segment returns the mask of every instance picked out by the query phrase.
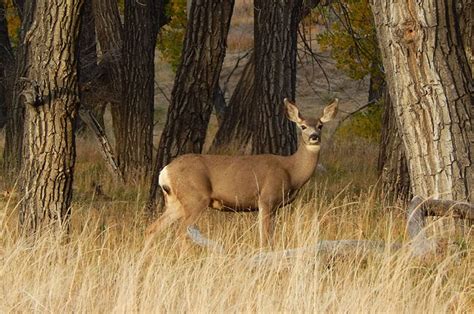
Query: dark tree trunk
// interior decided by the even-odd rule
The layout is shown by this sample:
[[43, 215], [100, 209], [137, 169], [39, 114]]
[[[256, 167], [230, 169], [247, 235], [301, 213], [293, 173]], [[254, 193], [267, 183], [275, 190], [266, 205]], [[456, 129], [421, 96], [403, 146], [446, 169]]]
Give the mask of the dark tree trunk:
[[4, 164], [9, 168], [6, 168], [7, 172], [13, 174], [12, 183], [16, 180], [18, 171], [21, 169], [22, 161], [24, 122], [25, 109], [21, 93], [25, 87], [26, 81], [23, 79], [26, 75], [26, 64], [27, 52], [30, 42], [25, 40], [25, 36], [28, 32], [33, 19], [33, 14], [36, 2], [35, 0], [18, 1], [18, 7], [23, 9], [19, 10], [22, 20], [19, 44], [16, 55], [16, 67], [15, 78], [12, 91], [12, 101], [7, 103], [7, 119], [5, 135]]
[[470, 66], [471, 72], [472, 77], [474, 74], [474, 56], [473, 52], [474, 46], [474, 0], [461, 0], [456, 3], [458, 21], [459, 19], [459, 26], [461, 33], [465, 53]]
[[302, 5], [302, 0], [288, 0], [275, 2], [260, 0], [255, 0], [255, 23], [255, 104], [258, 108], [258, 113], [253, 128], [255, 133], [252, 142], [253, 153], [271, 153], [283, 155], [290, 155], [296, 150], [297, 140], [295, 126], [286, 117], [283, 102], [284, 98], [295, 100], [297, 31]]
[[374, 68], [380, 65], [376, 64], [372, 64], [371, 66], [372, 68], [369, 80], [368, 102], [375, 102], [385, 97], [385, 84], [383, 76], [378, 71]]
[[381, 176], [382, 188], [385, 194], [392, 198], [397, 199], [408, 200], [410, 196], [410, 181], [404, 149], [403, 143], [400, 135], [398, 131], [398, 127], [393, 107], [390, 100], [390, 96], [387, 89], [384, 89], [384, 112], [382, 118], [382, 130], [381, 139], [378, 162], [378, 170]]
[[30, 0], [13, 0], [13, 2], [17, 10], [19, 16], [22, 21], [23, 19], [23, 15], [25, 4]]
[[146, 175], [152, 163], [153, 99], [154, 101], [154, 52], [157, 33], [162, 22], [159, 17], [163, 17], [161, 0], [148, 0], [144, 2], [126, 1], [125, 6], [125, 25], [122, 29], [118, 8], [116, 1], [106, 0], [93, 0], [95, 18], [98, 41], [102, 52], [101, 65], [107, 74], [111, 90], [114, 96], [110, 97], [115, 139], [116, 153], [120, 168], [127, 178], [131, 178], [136, 174]]
[[[252, 138], [252, 126], [254, 122], [254, 115], [256, 115], [256, 107], [254, 101], [255, 91], [254, 87], [255, 81], [255, 69], [254, 54], [252, 53], [242, 73], [239, 81], [232, 95], [217, 133], [212, 144], [210, 151], [217, 152], [223, 149], [230, 150], [235, 153], [244, 153]], [[231, 142], [232, 146], [230, 147]]]
[[104, 84], [106, 92], [104, 99], [111, 104], [111, 112], [113, 123], [113, 130], [115, 139], [119, 138], [121, 126], [120, 111], [122, 101], [123, 59], [122, 61], [123, 32], [118, 5], [118, 2], [114, 0], [92, 0], [93, 13], [96, 30], [97, 42], [99, 46], [100, 56], [98, 61], [101, 69], [105, 74], [105, 82]]
[[6, 76], [7, 71], [6, 71], [4, 66], [1, 62], [0, 65], [0, 131], [5, 126], [7, 119], [7, 109], [6, 100], [8, 96], [6, 94], [8, 89], [6, 81], [7, 75]]
[[[92, 112], [102, 128], [104, 127], [103, 115], [105, 111], [106, 100], [102, 97], [98, 87], [106, 88], [101, 82], [102, 73], [97, 63], [97, 55], [96, 38], [95, 23], [92, 6], [92, 0], [84, 0], [83, 10], [82, 8], [78, 45], [79, 54], [78, 59], [78, 68], [79, 94], [81, 106], [85, 107]], [[77, 132], [85, 131], [86, 125], [81, 119], [77, 119]]]
[[14, 72], [14, 58], [12, 49], [9, 38], [7, 22], [6, 18], [4, 0], [0, 0], [0, 130], [5, 126], [7, 119], [7, 101], [11, 101], [11, 96], [10, 92], [12, 88], [12, 82], [11, 78]]
[[[377, 169], [381, 177], [382, 189], [383, 193], [392, 200], [400, 199], [405, 201], [410, 198], [410, 179], [402, 140], [398, 128], [393, 106], [391, 102], [389, 93], [381, 73], [372, 68], [370, 77], [368, 103], [379, 102], [382, 98], [383, 108], [381, 138], [379, 148], [379, 152]], [[372, 67], [378, 66], [372, 63]]]
[[187, 153], [200, 153], [203, 146], [213, 105], [214, 93], [217, 85], [225, 54], [227, 37], [234, 4], [234, 0], [220, 0], [216, 1], [204, 0], [194, 0], [191, 6], [180, 65], [178, 69], [172, 93], [171, 104], [169, 108], [165, 125], [161, 138], [153, 174], [149, 200], [150, 209], [154, 210], [155, 206], [151, 206], [155, 202], [159, 171], [174, 158], [179, 155]]
[[26, 83], [22, 91], [26, 110], [25, 121], [25, 146], [22, 190], [24, 194], [20, 209], [20, 221], [24, 230], [31, 232], [39, 231], [44, 227], [52, 225], [63, 228], [67, 227], [72, 195], [72, 186], [75, 157], [75, 140], [73, 126], [79, 100], [78, 96], [76, 47], [79, 29], [79, 18], [82, 1], [78, 0], [65, 1], [53, 0], [44, 0], [37, 2], [31, 31], [28, 36]]
[[123, 54], [124, 62], [124, 70], [122, 96], [123, 102], [120, 112], [120, 127], [116, 141], [117, 155], [122, 172], [128, 177], [136, 175], [146, 175], [151, 168], [152, 163], [154, 92], [154, 53], [159, 20], [158, 0], [147, 0], [139, 2], [132, 0], [125, 0], [124, 40]]
[[462, 41], [461, 32], [456, 14], [456, 0], [432, 0], [420, 2], [412, 0], [401, 2], [393, 0], [373, 1], [371, 3], [388, 86], [398, 125], [402, 135], [411, 181], [411, 189], [414, 195], [443, 199], [472, 201], [474, 197], [474, 144], [473, 97], [470, 91], [472, 84], [471, 76]]
[[97, 62], [96, 41], [95, 22], [92, 7], [92, 0], [83, 0], [84, 3], [81, 15], [80, 29], [79, 33], [78, 48], [79, 53], [78, 56], [78, 69], [79, 85], [92, 81], [92, 75], [96, 72]]
[[[247, 148], [251, 142], [254, 130], [251, 126], [258, 125], [255, 121], [258, 117], [259, 107], [256, 106], [255, 97], [255, 60], [253, 52], [245, 67], [238, 84], [230, 100], [216, 136], [210, 150], [211, 152], [226, 151], [230, 151], [238, 153], [248, 153]], [[318, 4], [327, 5], [330, 1], [309, 0], [311, 1], [304, 1], [298, 17], [299, 22], [313, 10]]]

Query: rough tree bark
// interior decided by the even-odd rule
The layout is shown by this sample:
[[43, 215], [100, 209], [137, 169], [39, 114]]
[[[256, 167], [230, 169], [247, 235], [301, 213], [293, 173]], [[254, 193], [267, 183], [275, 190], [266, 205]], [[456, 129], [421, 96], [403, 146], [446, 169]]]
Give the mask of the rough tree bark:
[[99, 63], [106, 73], [113, 93], [109, 101], [113, 104], [111, 110], [114, 122], [119, 119], [114, 117], [117, 113], [122, 93], [122, 79], [123, 73], [122, 58], [123, 36], [123, 28], [121, 23], [118, 2], [113, 0], [92, 0], [93, 13], [96, 30], [97, 42], [99, 46], [100, 56]]
[[390, 0], [376, 1], [371, 2], [389, 90], [405, 148], [411, 181], [411, 188], [414, 195], [455, 200], [474, 200], [474, 191], [473, 150], [474, 146], [473, 121], [472, 117], [473, 99], [469, 89], [471, 78], [467, 60], [463, 48], [461, 34], [453, 0], [433, 0], [418, 2], [411, 0], [404, 2]]
[[157, 32], [166, 19], [163, 13], [161, 0], [148, 0], [144, 2], [125, 1], [124, 27], [122, 27], [117, 2], [109, 0], [93, 0], [93, 4], [98, 42], [102, 53], [100, 65], [105, 69], [113, 96], [109, 98], [114, 128], [115, 149], [121, 170], [130, 179], [137, 173], [145, 175], [150, 168], [152, 157], [153, 103], [154, 85], [154, 51]]
[[390, 197], [404, 200], [408, 200], [410, 196], [410, 181], [403, 144], [398, 128], [394, 110], [388, 91], [384, 87], [384, 112], [382, 118], [382, 130], [380, 147], [378, 161], [378, 170], [381, 176], [382, 190]]
[[37, 3], [31, 29], [25, 37], [28, 46], [27, 59], [26, 83], [22, 91], [22, 96], [25, 100], [25, 145], [22, 190], [24, 194], [20, 209], [20, 221], [25, 231], [34, 232], [40, 231], [47, 226], [67, 227], [72, 194], [72, 186], [75, 157], [75, 140], [73, 126], [78, 107], [79, 100], [78, 96], [76, 48], [79, 29], [79, 19], [82, 0], [61, 1], [57, 0], [44, 0]]
[[78, 77], [80, 105], [75, 131], [78, 134], [83, 132], [87, 129], [92, 137], [94, 137], [99, 146], [99, 150], [103, 156], [110, 173], [115, 180], [124, 183], [123, 176], [120, 170], [111, 145], [104, 130], [104, 121], [103, 117], [106, 105], [113, 93], [111, 83], [107, 78], [107, 69], [98, 65], [95, 22], [92, 0], [85, 0], [81, 14], [81, 24], [79, 33], [78, 48]]
[[474, 0], [461, 0], [456, 2], [457, 14], [459, 18], [459, 24], [463, 41], [465, 53], [471, 68], [471, 76], [474, 75], [474, 56], [473, 52], [474, 46]]
[[90, 81], [92, 73], [96, 72], [97, 62], [96, 42], [95, 21], [92, 9], [92, 0], [83, 0], [84, 2], [82, 10], [78, 43], [78, 71], [79, 83], [80, 85]]
[[296, 151], [297, 139], [295, 127], [286, 117], [282, 103], [284, 98], [295, 99], [296, 77], [296, 60], [297, 30], [302, 4], [302, 0], [288, 0], [275, 2], [256, 0], [254, 13], [255, 19], [255, 42], [255, 104], [259, 109], [253, 128], [255, 133], [252, 142], [252, 149], [254, 153], [271, 153], [283, 155], [288, 155]]
[[7, 101], [12, 101], [8, 98], [11, 98], [10, 92], [12, 88], [11, 79], [13, 75], [14, 71], [14, 56], [9, 37], [6, 17], [4, 0], [0, 0], [0, 130], [5, 126], [7, 119]]
[[[108, 88], [101, 82], [102, 70], [97, 63], [97, 53], [96, 40], [95, 21], [93, 13], [92, 0], [85, 0], [81, 14], [81, 19], [78, 44], [78, 68], [79, 94], [81, 105], [87, 107], [94, 115], [101, 127], [104, 127], [103, 115], [105, 110], [106, 100], [97, 88]], [[79, 118], [77, 121], [77, 131], [79, 132], [85, 129], [85, 125]]]
[[158, 175], [162, 168], [177, 156], [186, 153], [200, 153], [204, 143], [213, 103], [214, 94], [219, 78], [226, 49], [226, 41], [233, 9], [234, 0], [220, 0], [216, 1], [204, 0], [194, 0], [191, 5], [181, 61], [176, 76], [172, 94], [171, 104], [169, 108], [165, 125], [161, 138], [152, 178], [149, 199], [149, 207], [152, 212], [155, 208], [154, 204], [158, 183]]
[[154, 62], [156, 38], [158, 30], [159, 9], [157, 0], [147, 0], [139, 2], [132, 0], [125, 0], [123, 53], [124, 71], [122, 91], [123, 102], [120, 108], [120, 127], [117, 133], [116, 144], [117, 157], [122, 171], [128, 178], [137, 174], [143, 176], [147, 174], [152, 165], [154, 92]]
[[26, 73], [26, 61], [28, 45], [29, 43], [25, 40], [25, 36], [28, 32], [33, 19], [33, 13], [36, 1], [34, 0], [28, 0], [24, 1], [18, 1], [17, 5], [18, 11], [22, 19], [20, 34], [19, 44], [16, 50], [15, 78], [12, 90], [12, 101], [7, 103], [7, 121], [5, 129], [4, 163], [7, 167], [7, 174], [14, 174], [15, 178], [22, 165], [23, 137], [24, 127], [24, 116], [25, 112], [24, 105], [21, 95], [20, 95], [25, 86], [24, 78]]
[[97, 42], [99, 47], [100, 55], [98, 62], [105, 73], [108, 89], [111, 93], [107, 95], [107, 101], [111, 104], [110, 109], [112, 117], [114, 138], [120, 137], [120, 111], [122, 100], [121, 98], [123, 85], [122, 83], [123, 77], [122, 49], [123, 45], [123, 29], [120, 18], [120, 14], [117, 1], [113, 0], [92, 0], [93, 13], [96, 29]]

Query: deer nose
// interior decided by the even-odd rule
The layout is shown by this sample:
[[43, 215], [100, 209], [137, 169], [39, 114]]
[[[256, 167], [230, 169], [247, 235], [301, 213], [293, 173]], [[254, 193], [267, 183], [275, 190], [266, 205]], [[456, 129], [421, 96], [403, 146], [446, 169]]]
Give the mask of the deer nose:
[[317, 134], [311, 134], [309, 138], [311, 141], [318, 142], [320, 141], [320, 136]]

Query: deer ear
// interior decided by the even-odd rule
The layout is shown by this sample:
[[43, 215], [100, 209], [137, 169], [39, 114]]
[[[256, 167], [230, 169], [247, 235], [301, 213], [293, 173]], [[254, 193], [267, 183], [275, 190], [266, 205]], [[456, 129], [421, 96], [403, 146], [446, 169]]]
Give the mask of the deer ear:
[[338, 104], [339, 100], [336, 98], [333, 102], [325, 107], [324, 110], [323, 116], [320, 119], [322, 123], [324, 123], [328, 122], [334, 119], [337, 113], [338, 109]]
[[286, 98], [285, 97], [284, 102], [286, 109], [287, 116], [289, 120], [294, 122], [300, 124], [304, 121], [303, 120], [301, 116], [297, 107]]

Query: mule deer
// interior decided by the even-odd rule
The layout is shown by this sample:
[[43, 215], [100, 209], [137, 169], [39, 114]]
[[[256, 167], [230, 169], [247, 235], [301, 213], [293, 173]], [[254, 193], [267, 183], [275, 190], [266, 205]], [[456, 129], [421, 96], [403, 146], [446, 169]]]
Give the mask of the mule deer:
[[288, 119], [296, 123], [301, 131], [300, 144], [297, 152], [290, 156], [282, 156], [267, 154], [260, 155], [238, 156], [188, 154], [179, 157], [162, 169], [159, 176], [159, 184], [163, 192], [165, 201], [165, 212], [146, 230], [148, 241], [156, 233], [162, 230], [177, 220], [182, 219], [181, 232], [186, 232], [187, 228], [194, 224], [202, 211], [208, 207], [223, 210], [241, 211], [260, 210], [261, 241], [265, 244], [271, 244], [273, 233], [273, 220], [276, 209], [285, 203], [290, 203], [294, 198], [296, 193], [310, 178], [316, 168], [319, 156], [321, 139], [321, 133], [323, 125], [334, 118], [337, 112], [338, 99], [324, 108], [323, 116], [318, 119], [305, 118], [300, 114], [298, 108], [288, 100], [284, 99]]

